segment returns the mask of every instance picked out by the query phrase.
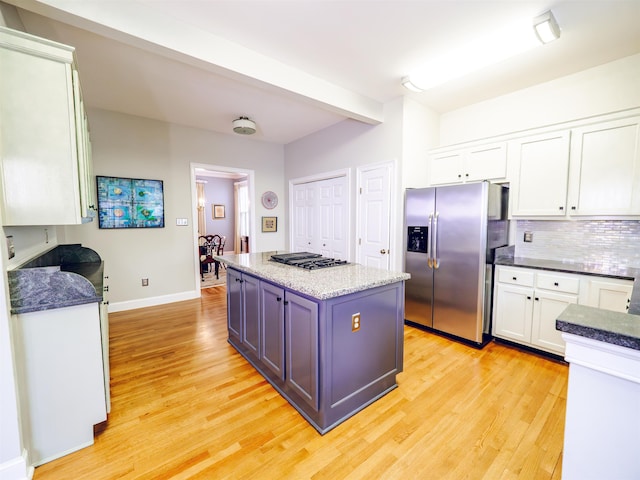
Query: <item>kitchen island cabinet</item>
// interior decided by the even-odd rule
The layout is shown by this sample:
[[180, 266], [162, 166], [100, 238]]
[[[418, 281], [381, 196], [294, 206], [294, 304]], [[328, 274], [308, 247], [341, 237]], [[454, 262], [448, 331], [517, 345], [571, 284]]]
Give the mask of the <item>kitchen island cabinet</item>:
[[[403, 368], [404, 281], [408, 274], [380, 270], [352, 264], [314, 271], [308, 271], [268, 261], [271, 253], [243, 254], [215, 258], [227, 264], [228, 298], [230, 326], [228, 340], [314, 428], [323, 434], [397, 387], [396, 376]], [[236, 280], [251, 277], [259, 281], [259, 340], [257, 357], [242, 331], [246, 324], [240, 321], [240, 331], [231, 327], [238, 325], [236, 318], [242, 318], [243, 305], [237, 301]]]

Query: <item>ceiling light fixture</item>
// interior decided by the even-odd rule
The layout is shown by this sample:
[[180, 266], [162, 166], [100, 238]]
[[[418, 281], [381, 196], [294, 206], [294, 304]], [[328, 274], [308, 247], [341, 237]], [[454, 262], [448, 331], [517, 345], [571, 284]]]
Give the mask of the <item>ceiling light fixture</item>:
[[233, 121], [233, 131], [238, 134], [245, 135], [250, 135], [256, 133], [256, 126], [255, 122], [244, 116], [241, 116]]
[[516, 22], [459, 48], [450, 51], [441, 57], [433, 59], [424, 67], [402, 78], [401, 82], [404, 87], [413, 92], [420, 92], [443, 84], [448, 81], [462, 77], [470, 73], [498, 63], [509, 58], [527, 51], [550, 41], [552, 36], [559, 39], [560, 31], [551, 11], [534, 18], [534, 27], [532, 32], [531, 20]]
[[546, 44], [558, 39], [560, 36], [560, 30], [557, 21], [550, 10], [535, 18], [534, 18], [533, 22], [535, 33], [542, 44]]
[[406, 76], [402, 78], [401, 82], [404, 87], [411, 91], [418, 93], [423, 91], [423, 90], [412, 83], [410, 77]]

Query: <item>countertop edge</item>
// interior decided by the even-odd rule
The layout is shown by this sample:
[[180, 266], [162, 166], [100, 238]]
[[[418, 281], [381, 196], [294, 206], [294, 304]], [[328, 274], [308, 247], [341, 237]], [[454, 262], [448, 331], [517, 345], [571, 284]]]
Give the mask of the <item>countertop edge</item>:
[[609, 311], [583, 305], [571, 304], [556, 318], [556, 326], [557, 330], [619, 346], [625, 347], [636, 350], [640, 350], [640, 316], [632, 314]]
[[[409, 274], [402, 272], [390, 272], [379, 270], [386, 273], [385, 278], [380, 278], [363, 282], [359, 282], [353, 286], [321, 290], [316, 287], [309, 287], [300, 283], [292, 283], [282, 276], [274, 274], [256, 266], [245, 265], [235, 260], [236, 254], [231, 259], [230, 256], [214, 256], [214, 259], [223, 263], [229, 267], [255, 276], [296, 292], [321, 301], [363, 291], [366, 290], [405, 281], [410, 278]], [[345, 265], [333, 267], [329, 269], [317, 270], [313, 273], [330, 272], [335, 273], [342, 269], [356, 266], [362, 269], [378, 270], [370, 267], [366, 267], [356, 264]], [[291, 266], [275, 264], [276, 268], [293, 269], [297, 268]], [[310, 273], [312, 272], [293, 270], [283, 270], [283, 273], [291, 273], [295, 272]], [[268, 254], [270, 252], [263, 252], [258, 255]], [[252, 255], [250, 254], [239, 254], [242, 255]]]

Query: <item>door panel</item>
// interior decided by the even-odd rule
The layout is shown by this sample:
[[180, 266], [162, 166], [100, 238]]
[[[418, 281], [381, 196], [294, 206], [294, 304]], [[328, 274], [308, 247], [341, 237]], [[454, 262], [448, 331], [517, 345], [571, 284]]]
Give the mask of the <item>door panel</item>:
[[476, 183], [442, 188], [436, 190], [436, 211], [437, 223], [434, 219], [433, 237], [435, 238], [433, 256], [436, 262], [434, 270], [434, 311], [433, 328], [477, 342], [482, 342], [482, 322], [486, 240], [485, 230], [486, 226], [486, 183]]
[[411, 189], [406, 191], [405, 202], [405, 230], [403, 246], [405, 253], [405, 271], [411, 275], [410, 279], [405, 282], [405, 319], [425, 326], [432, 327], [433, 271], [428, 264], [428, 254], [407, 251], [407, 231], [409, 227], [430, 227], [429, 215], [433, 213], [435, 208], [435, 188]]
[[358, 225], [359, 234], [358, 257], [357, 261], [363, 265], [388, 270], [390, 266], [390, 213], [392, 164], [359, 170], [359, 200], [358, 210], [359, 214]]

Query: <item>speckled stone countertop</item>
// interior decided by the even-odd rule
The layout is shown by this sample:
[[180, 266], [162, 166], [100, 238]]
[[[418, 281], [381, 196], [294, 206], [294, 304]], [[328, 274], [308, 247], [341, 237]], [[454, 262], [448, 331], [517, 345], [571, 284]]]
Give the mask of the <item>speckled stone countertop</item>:
[[637, 315], [640, 315], [640, 269], [632, 267], [623, 267], [613, 268], [600, 265], [587, 264], [576, 262], [565, 262], [549, 260], [514, 257], [514, 250], [513, 246], [497, 249], [494, 264], [499, 265], [529, 268], [597, 276], [621, 279], [634, 280], [634, 286], [631, 298], [629, 313]]
[[401, 272], [394, 272], [363, 266], [355, 263], [310, 271], [299, 268], [270, 261], [271, 255], [278, 253], [288, 253], [280, 251], [242, 254], [218, 256], [214, 258], [236, 269], [270, 281], [274, 283], [317, 299], [323, 300], [398, 282], [409, 279], [411, 275]]
[[561, 331], [619, 346], [640, 350], [640, 316], [626, 313], [620, 313], [571, 303], [556, 320], [556, 328]]
[[103, 263], [95, 251], [79, 245], [60, 245], [47, 252], [27, 262], [16, 269], [8, 272], [9, 288], [12, 314], [21, 314], [103, 301]]

